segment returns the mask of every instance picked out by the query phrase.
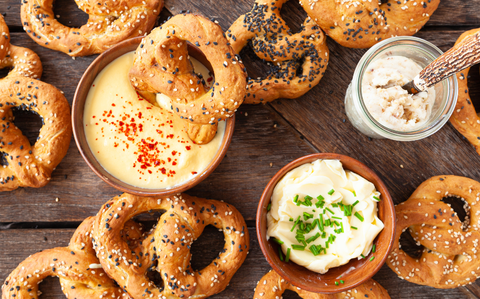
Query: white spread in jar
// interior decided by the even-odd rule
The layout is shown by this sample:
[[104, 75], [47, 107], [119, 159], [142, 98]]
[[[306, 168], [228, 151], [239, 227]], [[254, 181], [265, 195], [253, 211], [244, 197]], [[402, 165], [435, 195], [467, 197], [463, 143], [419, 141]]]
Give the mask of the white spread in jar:
[[330, 268], [344, 265], [354, 258], [364, 258], [372, 251], [374, 239], [383, 228], [383, 223], [377, 216], [377, 204], [381, 196], [373, 184], [357, 174], [343, 169], [341, 162], [337, 160], [316, 160], [316, 161], [302, 165], [290, 171], [279, 181], [274, 189], [271, 199], [271, 208], [267, 215], [267, 238], [274, 238], [281, 246], [284, 258], [292, 261], [311, 270], [322, 274], [327, 272]]
[[[225, 122], [219, 122], [217, 134], [212, 141], [204, 145], [194, 144], [189, 138], [184, 128], [184, 122], [175, 114], [152, 104], [138, 96], [129, 81], [128, 74], [133, 62], [134, 53], [132, 52], [119, 57], [103, 69], [97, 76], [89, 91], [84, 110], [84, 120], [85, 132], [88, 144], [95, 157], [105, 170], [122, 181], [134, 186], [153, 189], [168, 188], [178, 185], [202, 173], [213, 159], [219, 149], [222, 142], [225, 130]], [[196, 70], [208, 78], [208, 70], [197, 61], [191, 58]]]
[[417, 63], [408, 58], [400, 56], [388, 56], [374, 61], [370, 64], [364, 74], [362, 82], [362, 94], [365, 105], [372, 116], [383, 125], [391, 129], [398, 131], [412, 131], [420, 127], [428, 121], [435, 101], [435, 91], [433, 87], [428, 88], [426, 92], [421, 92], [415, 95], [410, 94], [405, 90], [400, 87], [412, 80], [423, 69]]

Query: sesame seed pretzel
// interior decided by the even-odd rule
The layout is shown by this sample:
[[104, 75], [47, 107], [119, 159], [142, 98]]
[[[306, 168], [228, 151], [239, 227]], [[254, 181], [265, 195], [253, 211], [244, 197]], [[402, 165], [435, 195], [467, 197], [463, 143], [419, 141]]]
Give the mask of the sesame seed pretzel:
[[[165, 93], [161, 86], [156, 85], [156, 74], [161, 66], [160, 72], [168, 72], [175, 75], [175, 79], [172, 84], [175, 85], [175, 98], [183, 98], [191, 101], [205, 94], [206, 92], [202, 79], [195, 73], [191, 62], [187, 58], [189, 56], [187, 43], [182, 41], [177, 37], [170, 37], [162, 46], [157, 46], [156, 41], [161, 39], [161, 30], [153, 30], [141, 43], [137, 49], [134, 64], [129, 74], [132, 81], [132, 85], [143, 97], [148, 98], [152, 103], [156, 104], [156, 93]], [[181, 117], [182, 120], [185, 124], [186, 131], [190, 139], [198, 144], [205, 144], [211, 141], [215, 137], [218, 126], [216, 120], [211, 124], [201, 125], [185, 120]], [[152, 67], [145, 69], [140, 56], [144, 54], [144, 48], [150, 47], [148, 53], [155, 52], [155, 62], [152, 62]], [[171, 111], [173, 114], [173, 106], [171, 106]], [[140, 90], [145, 87], [148, 90]], [[145, 93], [152, 93], [150, 95]]]
[[419, 1], [375, 0], [371, 1], [349, 0], [301, 0], [300, 2], [307, 13], [326, 33], [330, 37], [343, 46], [353, 48], [369, 48], [381, 40], [396, 36], [409, 36], [414, 34], [419, 31], [438, 7], [440, 0]]
[[[75, 298], [94, 299], [103, 298], [130, 299], [131, 297], [119, 287], [105, 273], [101, 267], [93, 249], [91, 234], [95, 217], [89, 217], [78, 227], [71, 239], [69, 246], [48, 249], [30, 256], [21, 263], [17, 267], [6, 279], [2, 287], [2, 299], [25, 299], [38, 298], [39, 293], [38, 286], [41, 281], [49, 276], [59, 277], [62, 290], [68, 298]], [[126, 241], [132, 240], [132, 238], [141, 236], [141, 227], [133, 221], [128, 224], [128, 230], [122, 231], [122, 238]]]
[[[387, 263], [390, 268], [402, 278], [414, 283], [443, 289], [454, 288], [474, 282], [480, 274], [480, 261], [477, 255], [477, 248], [480, 237], [478, 230], [480, 218], [477, 206], [480, 194], [480, 183], [469, 178], [452, 176], [436, 176], [425, 181], [415, 190], [408, 200], [396, 206], [396, 234], [392, 252], [388, 255]], [[451, 206], [441, 201], [445, 196], [454, 196], [462, 198], [468, 205], [470, 209], [470, 223], [466, 225], [462, 223]], [[408, 228], [416, 243], [424, 246], [421, 256], [417, 259], [411, 257], [400, 249], [399, 239], [401, 235]]]
[[253, 9], [246, 14], [241, 16], [235, 21], [227, 32], [227, 36], [234, 50], [239, 53], [250, 41], [254, 51], [258, 57], [269, 62], [274, 65], [266, 78], [262, 79], [249, 78], [247, 84], [247, 93], [244, 103], [251, 104], [265, 103], [280, 98], [298, 98], [317, 85], [324, 74], [329, 61], [329, 52], [324, 34], [315, 22], [309, 18], [305, 20], [300, 31], [295, 34], [291, 33], [290, 29], [280, 14], [281, 6], [289, 0], [256, 0]]
[[78, 7], [89, 15], [88, 23], [79, 28], [72, 28], [65, 26], [56, 20], [53, 10], [53, 0], [21, 0], [21, 18], [24, 29], [31, 38], [40, 45], [55, 50], [63, 52], [71, 56], [86, 56], [101, 53], [121, 41], [134, 37], [143, 35], [152, 29], [158, 15], [163, 7], [163, 0], [104, 0], [100, 2], [91, 0], [76, 0]]
[[[94, 227], [94, 247], [101, 262], [108, 275], [114, 279], [134, 298], [204, 298], [223, 291], [246, 257], [249, 247], [249, 235], [244, 219], [234, 207], [223, 202], [192, 197], [184, 194], [168, 197], [142, 197], [131, 195], [125, 193], [107, 202], [102, 208], [97, 216]], [[194, 271], [190, 264], [191, 255], [190, 248], [194, 240], [200, 236], [207, 225], [212, 225], [224, 231], [225, 247], [211, 264], [199, 271]], [[166, 210], [159, 220], [157, 225], [136, 248], [129, 247], [126, 243], [120, 240], [120, 232], [126, 221], [139, 214], [156, 210]], [[158, 288], [146, 276], [146, 272], [150, 267], [155, 267], [164, 281], [164, 288]]]
[[12, 68], [5, 78], [9, 77], [22, 76], [36, 79], [40, 78], [43, 71], [41, 61], [37, 54], [28, 48], [18, 47], [10, 44], [10, 39], [8, 26], [6, 24], [2, 15], [0, 15], [0, 69], [7, 68]]
[[302, 299], [342, 299], [346, 298], [353, 299], [375, 298], [382, 299], [389, 299], [390, 297], [387, 292], [382, 286], [372, 279], [367, 280], [366, 282], [355, 288], [344, 292], [329, 295], [327, 294], [320, 294], [306, 291], [296, 287], [287, 282], [279, 275], [275, 271], [271, 270], [270, 272], [264, 275], [258, 283], [255, 290], [254, 299], [272, 299], [281, 298], [282, 294], [287, 290], [290, 290], [298, 294]]
[[[195, 124], [211, 124], [232, 117], [237, 108], [242, 104], [245, 95], [246, 85], [246, 74], [243, 66], [228, 43], [221, 28], [213, 22], [201, 16], [188, 14], [174, 16], [160, 27], [156, 28], [144, 41], [137, 52], [134, 61], [134, 65], [130, 72], [130, 77], [133, 86], [139, 90], [145, 90], [151, 92], [156, 92], [160, 91], [171, 98], [173, 111], [183, 119]], [[190, 81], [191, 71], [186, 76], [187, 80], [169, 70], [159, 62], [171, 60], [176, 54], [179, 60], [188, 59], [182, 55], [182, 44], [185, 50], [187, 41], [197, 46], [203, 53], [211, 65], [215, 76], [215, 81], [211, 89], [202, 94], [202, 90], [197, 88], [200, 84], [193, 84], [195, 88], [191, 92], [191, 86], [195, 80]], [[171, 39], [180, 44], [180, 53], [174, 53], [172, 47], [168, 48], [173, 52], [162, 51], [164, 46], [173, 45]], [[183, 95], [182, 99], [177, 95]]]
[[[66, 154], [70, 143], [72, 132], [70, 117], [70, 108], [68, 102], [62, 93], [52, 85], [36, 80], [18, 76], [0, 80], [0, 153], [3, 157], [3, 166], [0, 166], [0, 191], [10, 191], [20, 187], [44, 187], [50, 179], [52, 171], [61, 161]], [[35, 144], [31, 146], [29, 141], [13, 123], [14, 117], [12, 112], [13, 108], [31, 111], [42, 117], [43, 125], [40, 130], [38, 138]]]
[[[467, 79], [470, 68], [467, 68], [456, 74], [458, 83], [458, 100], [454, 111], [450, 119], [451, 124], [474, 146], [478, 154], [480, 154], [480, 119], [471, 101], [469, 93]], [[455, 43], [456, 46], [469, 36], [476, 34], [480, 29], [480, 28], [468, 31], [462, 34]]]

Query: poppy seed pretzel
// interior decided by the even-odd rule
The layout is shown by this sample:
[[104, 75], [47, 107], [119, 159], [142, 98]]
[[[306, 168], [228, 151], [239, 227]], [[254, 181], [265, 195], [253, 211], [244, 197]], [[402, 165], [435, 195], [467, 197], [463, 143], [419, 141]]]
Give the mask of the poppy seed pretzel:
[[[102, 208], [97, 216], [94, 228], [94, 247], [101, 262], [108, 275], [114, 279], [135, 299], [148, 298], [204, 298], [223, 291], [246, 257], [249, 247], [249, 235], [244, 219], [233, 206], [219, 201], [203, 199], [182, 194], [169, 197], [140, 197], [125, 193], [107, 202]], [[199, 271], [194, 271], [190, 265], [190, 245], [200, 236], [207, 225], [212, 225], [223, 231], [225, 239], [225, 247], [211, 264]], [[139, 214], [157, 210], [165, 210], [157, 225], [135, 249], [120, 240], [120, 233], [126, 221]], [[164, 281], [164, 288], [160, 289], [145, 276], [150, 267], [155, 267]]]
[[[78, 227], [71, 239], [69, 246], [48, 249], [30, 256], [21, 263], [6, 279], [2, 287], [2, 299], [25, 299], [38, 298], [38, 284], [49, 275], [59, 277], [62, 290], [68, 298], [96, 299], [100, 298], [125, 299], [132, 298], [119, 287], [107, 276], [101, 267], [94, 251], [91, 236], [94, 221], [94, 217], [89, 217]], [[142, 234], [140, 225], [130, 221], [128, 225], [128, 231], [122, 232], [122, 238], [126, 241], [132, 240], [132, 237], [138, 237]]]
[[[0, 150], [3, 154], [5, 164], [0, 167], [0, 191], [10, 191], [20, 187], [44, 187], [50, 179], [52, 171], [61, 161], [66, 154], [71, 140], [72, 130], [70, 115], [70, 105], [60, 90], [49, 84], [36, 80], [20, 76], [0, 80]], [[31, 111], [39, 115], [42, 119], [43, 124], [36, 142], [32, 147], [29, 141], [13, 123], [14, 117], [12, 110], [14, 108]]]
[[302, 299], [342, 299], [346, 298], [353, 299], [362, 299], [366, 298], [373, 299], [389, 299], [390, 297], [387, 292], [382, 286], [372, 279], [367, 280], [366, 282], [355, 288], [344, 292], [329, 295], [325, 294], [320, 294], [306, 291], [292, 285], [286, 281], [278, 274], [272, 270], [263, 276], [258, 283], [255, 290], [254, 299], [274, 299], [281, 298], [282, 294], [287, 290], [290, 290], [298, 294]]
[[298, 98], [318, 84], [325, 72], [329, 58], [329, 52], [324, 34], [315, 22], [309, 18], [305, 20], [299, 32], [293, 35], [280, 14], [281, 7], [289, 0], [256, 0], [253, 9], [237, 19], [227, 32], [227, 37], [237, 54], [251, 41], [253, 49], [258, 57], [267, 61], [273, 65], [269, 75], [263, 79], [248, 79], [245, 103], [250, 104], [266, 103], [279, 98]]
[[440, 0], [418, 1], [376, 0], [365, 1], [355, 0], [301, 0], [300, 2], [307, 13], [326, 33], [329, 36], [342, 46], [353, 48], [368, 48], [380, 41], [395, 36], [411, 36], [418, 32], [438, 7]]
[[[477, 255], [480, 236], [479, 228], [480, 214], [478, 207], [478, 203], [480, 196], [480, 183], [468, 178], [450, 175], [432, 177], [421, 184], [413, 193], [408, 200], [396, 206], [396, 233], [392, 251], [387, 259], [388, 266], [401, 278], [414, 283], [443, 289], [454, 288], [474, 282], [480, 274], [480, 260]], [[400, 249], [399, 239], [401, 235], [408, 227], [412, 236], [417, 243], [424, 246], [421, 256], [417, 259], [413, 258]], [[441, 201], [445, 196], [456, 196], [464, 200], [469, 208], [466, 219], [470, 221], [466, 226], [462, 223], [451, 206]]]
[[10, 36], [8, 27], [6, 24], [2, 15], [0, 15], [0, 69], [7, 68], [12, 68], [5, 78], [10, 77], [22, 76], [36, 79], [40, 79], [43, 70], [41, 61], [37, 54], [28, 48], [18, 47], [10, 44]]
[[26, 0], [21, 2], [21, 18], [24, 29], [31, 38], [40, 45], [55, 50], [63, 52], [71, 56], [86, 56], [101, 53], [123, 40], [143, 35], [152, 29], [163, 6], [163, 0], [105, 0], [101, 1], [83, 0], [76, 0], [78, 7], [89, 15], [88, 23], [79, 28], [67, 27], [56, 20], [53, 10], [53, 0]]
[[[202, 80], [194, 71], [192, 64], [188, 58], [189, 57], [187, 43], [176, 37], [172, 37], [165, 43], [161, 46], [157, 46], [156, 41], [161, 39], [159, 30], [154, 30], [149, 35], [144, 38], [135, 53], [134, 65], [130, 72], [130, 76], [132, 81], [132, 86], [144, 97], [149, 98], [152, 103], [156, 104], [156, 93], [162, 93], [161, 86], [157, 87], [155, 83], [155, 71], [143, 70], [139, 73], [139, 66], [141, 58], [136, 58], [145, 51], [155, 51], [155, 62], [151, 64], [157, 65], [162, 68], [161, 72], [168, 72], [175, 75], [175, 81], [171, 84], [175, 84], [175, 94], [176, 98], [183, 98], [191, 101], [205, 94], [206, 90]], [[185, 128], [188, 135], [191, 140], [198, 144], [205, 144], [211, 141], [215, 137], [217, 129], [217, 123], [201, 125], [202, 124], [194, 124], [190, 121], [184, 119]], [[141, 84], [137, 83], [137, 78], [144, 82], [148, 82], [152, 81], [151, 84]], [[148, 90], [141, 90], [141, 88], [148, 88]], [[172, 105], [171, 112], [174, 113]]]
[[[478, 154], [480, 154], [480, 117], [478, 116], [474, 106], [471, 101], [469, 93], [467, 78], [471, 68], [467, 68], [456, 74], [458, 83], [458, 98], [455, 109], [450, 119], [451, 124], [474, 146]], [[455, 43], [456, 46], [469, 36], [473, 35], [480, 31], [480, 28], [468, 31], [462, 34]]]
[[[160, 27], [152, 31], [151, 36], [155, 36], [155, 40], [146, 38], [137, 52], [134, 60], [134, 64], [130, 72], [130, 78], [134, 87], [138, 90], [143, 90], [151, 92], [161, 92], [171, 98], [173, 111], [183, 119], [195, 124], [213, 124], [233, 116], [235, 111], [242, 103], [245, 95], [246, 83], [246, 75], [243, 66], [228, 43], [221, 28], [213, 22], [203, 17], [191, 14], [175, 15]], [[199, 90], [191, 91], [190, 80], [183, 81], [176, 73], [168, 71], [166, 67], [157, 62], [162, 60], [165, 53], [160, 50], [170, 43], [170, 39], [184, 43], [189, 42], [197, 46], [203, 53], [211, 65], [215, 76], [215, 81], [211, 89], [204, 94]], [[180, 54], [179, 60], [188, 59]], [[170, 59], [175, 53], [168, 53]]]

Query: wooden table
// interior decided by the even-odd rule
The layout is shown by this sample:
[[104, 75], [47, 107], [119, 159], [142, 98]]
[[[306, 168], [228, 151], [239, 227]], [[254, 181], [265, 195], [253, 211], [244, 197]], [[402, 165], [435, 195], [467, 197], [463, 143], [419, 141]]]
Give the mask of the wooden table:
[[[447, 174], [461, 175], [480, 180], [480, 158], [472, 147], [449, 123], [435, 135], [421, 141], [404, 143], [387, 140], [372, 140], [356, 131], [346, 118], [343, 99], [357, 62], [366, 50], [344, 48], [329, 39], [330, 63], [321, 83], [304, 96], [295, 100], [278, 100], [268, 105], [242, 106], [238, 111], [234, 137], [226, 157], [214, 173], [202, 183], [188, 192], [189, 194], [226, 201], [235, 205], [245, 217], [250, 232], [252, 245], [249, 256], [224, 292], [211, 298], [252, 298], [257, 281], [270, 269], [259, 248], [255, 231], [255, 213], [258, 200], [267, 182], [282, 166], [303, 155], [318, 152], [333, 152], [349, 155], [363, 162], [377, 172], [387, 185], [396, 204], [405, 201], [420, 183], [434, 175]], [[72, 140], [68, 154], [54, 172], [51, 183], [40, 189], [21, 189], [0, 194], [0, 283], [27, 256], [43, 249], [66, 245], [74, 230], [83, 219], [96, 214], [102, 203], [120, 193], [99, 179], [86, 165]], [[96, 56], [72, 59], [67, 55], [44, 48], [33, 42], [22, 29], [21, 25], [18, 0], [0, 0], [0, 13], [4, 14], [12, 35], [12, 44], [31, 48], [41, 57], [44, 68], [42, 80], [54, 85], [64, 91], [67, 98], [71, 103], [78, 80]], [[450, 48], [463, 31], [480, 26], [480, 0], [443, 0], [428, 24], [416, 35], [434, 43], [443, 50]], [[167, 0], [159, 22], [184, 10], [216, 18], [224, 30], [240, 15], [250, 10], [254, 0], [207, 0], [203, 1]], [[451, 290], [440, 290], [416, 285], [400, 279], [385, 265], [374, 278], [389, 291], [392, 298], [480, 298], [480, 283]], [[206, 266], [216, 256], [223, 246], [222, 234], [214, 229], [208, 229], [193, 246], [193, 264], [196, 269]], [[77, 8], [74, 2], [57, 0], [55, 13], [61, 22], [70, 26], [80, 26], [86, 22], [88, 16]], [[293, 29], [298, 29], [304, 18], [304, 12], [296, 1], [289, 1], [281, 13]], [[48, 279], [40, 286], [45, 298], [64, 298], [57, 279]], [[263, 63], [248, 53], [242, 53], [250, 75], [255, 77], [262, 74]], [[471, 71], [470, 90], [474, 104], [480, 100], [480, 80], [477, 67]], [[38, 127], [33, 121], [23, 117], [16, 123], [31, 136]], [[294, 298], [293, 293], [286, 293], [284, 298]], [[7, 71], [1, 70], [0, 77], [5, 75]]]

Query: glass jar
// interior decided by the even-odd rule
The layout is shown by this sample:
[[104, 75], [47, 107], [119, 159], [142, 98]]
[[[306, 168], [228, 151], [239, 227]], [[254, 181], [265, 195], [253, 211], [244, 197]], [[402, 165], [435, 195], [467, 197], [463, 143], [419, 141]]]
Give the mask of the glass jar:
[[352, 81], [348, 87], [345, 98], [345, 107], [347, 116], [350, 121], [359, 131], [368, 136], [374, 138], [385, 138], [400, 141], [411, 141], [423, 139], [435, 133], [447, 122], [454, 110], [456, 105], [458, 90], [456, 76], [452, 76], [435, 85], [435, 102], [428, 120], [422, 125], [416, 128], [412, 131], [397, 131], [387, 127], [378, 122], [369, 112], [362, 97], [362, 87], [363, 75], [373, 61], [390, 56], [402, 56], [410, 59], [417, 63], [420, 67], [424, 68], [443, 53], [439, 48], [427, 41], [416, 37], [404, 36], [400, 36], [387, 39], [376, 44], [367, 51], [360, 60], [355, 70]]

